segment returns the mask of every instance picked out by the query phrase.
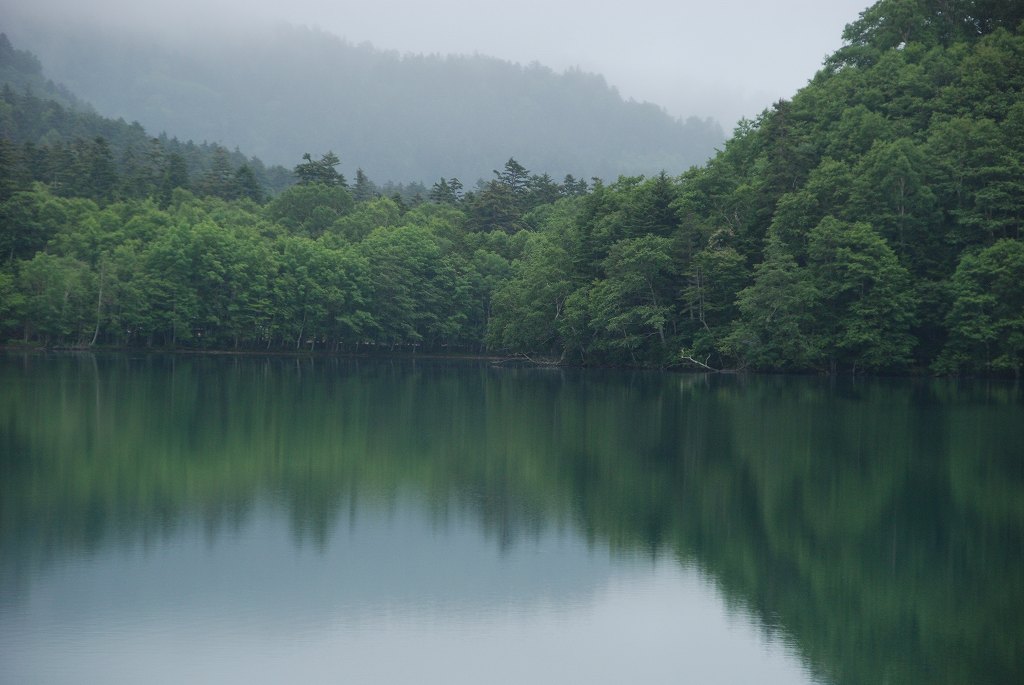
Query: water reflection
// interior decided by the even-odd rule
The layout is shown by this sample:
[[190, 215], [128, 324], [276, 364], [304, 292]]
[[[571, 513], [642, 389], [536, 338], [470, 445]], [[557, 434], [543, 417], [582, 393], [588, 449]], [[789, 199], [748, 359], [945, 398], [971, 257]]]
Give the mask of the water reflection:
[[[637, 682], [1012, 682], [1021, 672], [1024, 547], [1024, 417], [1019, 387], [1003, 384], [681, 376], [492, 368], [487, 365], [276, 359], [85, 356], [8, 358], [0, 367], [0, 653], [0, 674], [45, 665], [73, 676], [115, 660], [121, 679], [153, 680], [155, 663], [168, 682], [265, 680], [285, 671], [317, 682], [333, 671], [351, 679], [406, 681], [396, 653], [425, 680], [463, 681]], [[172, 653], [210, 654], [198, 676]], [[58, 643], [77, 660], [43, 659]], [[43, 681], [64, 681], [53, 669]]]

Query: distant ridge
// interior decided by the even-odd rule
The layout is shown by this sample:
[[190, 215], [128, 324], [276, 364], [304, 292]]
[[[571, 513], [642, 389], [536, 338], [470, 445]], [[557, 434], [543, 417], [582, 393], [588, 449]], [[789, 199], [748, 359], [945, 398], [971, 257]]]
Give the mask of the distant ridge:
[[351, 174], [358, 165], [374, 180], [433, 181], [438, 175], [462, 177], [470, 182], [490, 176], [495, 160], [514, 156], [532, 168], [560, 176], [616, 178], [619, 174], [677, 174], [708, 159], [725, 140], [720, 125], [711, 119], [675, 119], [655, 104], [626, 101], [600, 76], [573, 69], [561, 74], [536, 64], [524, 66], [484, 56], [405, 55], [350, 43], [318, 30], [285, 26], [256, 35], [199, 41], [187, 48], [137, 35], [34, 26], [14, 35], [16, 42], [38, 54], [48, 73], [106, 115], [138, 121], [149, 130], [239, 148], [270, 163], [291, 165], [305, 152], [336, 151], [346, 172]]
[[[16, 48], [5, 33], [0, 32], [0, 203], [8, 197], [11, 183], [28, 180], [44, 181], [64, 195], [89, 195], [90, 169], [97, 153], [110, 161], [117, 173], [131, 177], [132, 189], [120, 189], [130, 194], [144, 193], [161, 184], [171, 158], [180, 157], [183, 175], [198, 181], [216, 172], [218, 165], [234, 170], [244, 166], [252, 173], [260, 194], [275, 194], [295, 182], [291, 169], [275, 165], [268, 166], [256, 157], [248, 157], [238, 150], [230, 151], [216, 143], [183, 141], [163, 133], [155, 137], [138, 123], [103, 116], [63, 85], [54, 83], [42, 69], [39, 59], [30, 51]], [[11, 156], [11, 147], [20, 149], [20, 154]]]

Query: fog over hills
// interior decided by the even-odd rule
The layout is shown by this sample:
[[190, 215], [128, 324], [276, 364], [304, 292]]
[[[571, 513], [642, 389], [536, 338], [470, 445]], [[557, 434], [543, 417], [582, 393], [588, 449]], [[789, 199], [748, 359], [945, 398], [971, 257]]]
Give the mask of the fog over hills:
[[228, 35], [198, 28], [188, 38], [172, 33], [160, 35], [120, 29], [19, 21], [8, 31], [16, 45], [38, 54], [47, 74], [106, 115], [138, 121], [152, 133], [166, 132], [182, 139], [216, 142], [273, 163], [294, 166], [305, 152], [316, 154], [331, 150], [341, 155], [343, 171], [351, 176], [358, 166], [376, 181], [425, 181], [456, 176], [473, 183], [512, 156], [536, 173], [614, 178], [621, 174], [676, 174], [705, 161], [725, 139], [721, 126], [709, 118], [677, 119], [656, 105], [625, 100], [603, 77], [576, 69], [559, 73], [536, 63], [527, 66], [480, 55], [451, 56], [402, 54], [344, 40], [323, 31], [280, 24], [273, 28], [249, 29]]

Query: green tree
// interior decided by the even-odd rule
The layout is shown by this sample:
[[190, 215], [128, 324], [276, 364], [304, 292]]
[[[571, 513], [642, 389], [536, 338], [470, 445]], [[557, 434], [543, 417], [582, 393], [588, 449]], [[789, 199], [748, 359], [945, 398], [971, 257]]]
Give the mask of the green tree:
[[101, 203], [106, 203], [113, 200], [120, 182], [110, 146], [105, 138], [97, 135], [92, 141], [89, 147], [89, 158], [87, 170], [87, 190], [85, 195]]
[[494, 170], [493, 172], [498, 182], [509, 190], [514, 197], [519, 198], [528, 193], [530, 182], [530, 172], [518, 162], [514, 158], [510, 158], [505, 164], [502, 171]]
[[3, 258], [8, 264], [13, 263], [15, 259], [29, 259], [38, 251], [43, 248], [58, 227], [45, 219], [40, 204], [51, 200], [52, 196], [42, 187], [37, 187], [32, 191], [22, 191], [13, 195], [0, 205], [0, 246]]
[[235, 196], [242, 198], [247, 198], [257, 203], [262, 203], [265, 198], [265, 193], [261, 184], [252, 169], [248, 164], [243, 164], [236, 169], [232, 181]]
[[343, 186], [318, 183], [308, 183], [294, 186], [285, 190], [266, 206], [266, 214], [271, 220], [279, 223], [292, 232], [315, 238], [323, 234], [340, 218], [350, 213], [354, 207], [354, 202], [349, 192]]
[[357, 202], [363, 202], [371, 200], [379, 195], [379, 191], [376, 185], [372, 182], [361, 168], [357, 168], [354, 185], [352, 189], [353, 199]]
[[442, 336], [443, 316], [450, 293], [445, 287], [441, 250], [436, 239], [427, 228], [415, 226], [400, 226], [393, 228], [379, 228], [370, 233], [357, 247], [357, 252], [373, 267], [372, 291], [368, 296], [369, 311], [379, 328], [379, 341], [388, 344], [420, 344]]
[[793, 369], [802, 370], [815, 368], [821, 363], [825, 342], [818, 326], [817, 317], [821, 295], [806, 269], [802, 268], [780, 242], [772, 240], [766, 250], [766, 260], [754, 268], [754, 282], [738, 293], [737, 304], [740, 315], [721, 345], [722, 351], [745, 366], [750, 365], [756, 368]]
[[295, 167], [294, 172], [300, 184], [319, 184], [334, 187], [347, 187], [347, 183], [343, 175], [338, 172], [336, 168], [341, 162], [335, 153], [329, 151], [322, 155], [319, 160], [313, 160], [310, 153], [304, 153], [302, 157], [304, 161]]
[[487, 338], [489, 346], [499, 349], [542, 353], [561, 352], [559, 325], [565, 314], [566, 301], [575, 288], [570, 276], [572, 268], [569, 254], [553, 235], [542, 233], [528, 236], [522, 257], [512, 264], [511, 277], [496, 288], [493, 297], [493, 313], [488, 328]]
[[93, 276], [87, 265], [72, 258], [39, 253], [31, 259], [20, 263], [17, 280], [18, 288], [22, 301], [23, 331], [25, 340], [39, 339], [44, 346], [68, 344], [81, 345], [88, 341], [90, 334], [90, 323], [94, 321], [93, 313]]
[[525, 228], [522, 218], [524, 211], [524, 204], [511, 186], [500, 182], [493, 179], [475, 194], [469, 204], [469, 213], [473, 224], [478, 231], [502, 231], [509, 234], [513, 234]]
[[171, 202], [174, 189], [188, 189], [191, 185], [186, 161], [183, 156], [177, 153], [171, 153], [167, 158], [160, 185], [160, 205], [165, 209]]
[[577, 180], [572, 174], [566, 174], [561, 185], [559, 187], [560, 194], [565, 197], [578, 197], [586, 194], [589, 188], [586, 179], [581, 179]]
[[151, 308], [146, 320], [151, 328], [140, 331], [150, 343], [158, 336], [165, 345], [176, 346], [181, 342], [191, 341], [200, 306], [200, 298], [207, 293], [198, 293], [193, 284], [194, 269], [193, 260], [195, 253], [192, 246], [191, 226], [182, 221], [173, 224], [150, 245], [145, 250], [142, 269], [143, 277], [138, 285], [143, 301]]
[[454, 205], [458, 204], [461, 199], [461, 184], [455, 177], [449, 181], [441, 177], [432, 187], [429, 194], [429, 199], [433, 202]]
[[938, 267], [933, 261], [933, 255], [940, 254], [943, 236], [933, 229], [939, 222], [935, 196], [926, 180], [927, 157], [920, 147], [908, 139], [902, 138], [890, 143], [877, 142], [864, 157], [854, 179], [851, 201], [853, 213], [859, 220], [868, 222], [890, 242], [916, 275], [935, 274]]
[[613, 245], [603, 263], [604, 278], [597, 281], [590, 290], [590, 304], [591, 324], [598, 333], [593, 348], [616, 355], [625, 351], [631, 364], [643, 363], [665, 364], [671, 355], [670, 342], [676, 332], [676, 321], [673, 308], [674, 288], [678, 275], [671, 254], [671, 240], [654, 234], [623, 240]]
[[827, 216], [812, 230], [808, 251], [808, 268], [816, 289], [820, 296], [818, 318], [824, 327], [827, 351], [833, 368], [837, 363], [853, 370], [882, 370], [903, 368], [909, 361], [915, 341], [910, 332], [915, 317], [916, 303], [911, 286], [910, 275], [881, 236], [866, 223], [846, 223]]
[[724, 240], [719, 240], [713, 237], [706, 248], [697, 253], [686, 267], [684, 274], [686, 279], [682, 294], [684, 308], [681, 314], [689, 319], [680, 321], [680, 329], [685, 328], [692, 341], [691, 345], [696, 354], [706, 356], [717, 352], [732, 323], [738, 315], [736, 304], [737, 295], [748, 280], [749, 274], [745, 259]]
[[14, 275], [0, 268], [0, 335], [5, 335], [14, 331], [19, 322], [24, 304], [24, 294], [18, 290], [18, 284]]
[[359, 242], [372, 232], [375, 228], [396, 226], [400, 224], [402, 217], [399, 207], [389, 198], [379, 198], [357, 204], [352, 212], [336, 219], [330, 227], [327, 236], [342, 238], [346, 242]]
[[1018, 240], [1003, 239], [980, 251], [968, 251], [961, 258], [951, 282], [953, 304], [947, 317], [949, 340], [935, 366], [943, 372], [976, 371], [1010, 372], [1019, 376], [1024, 363], [1024, 243]]

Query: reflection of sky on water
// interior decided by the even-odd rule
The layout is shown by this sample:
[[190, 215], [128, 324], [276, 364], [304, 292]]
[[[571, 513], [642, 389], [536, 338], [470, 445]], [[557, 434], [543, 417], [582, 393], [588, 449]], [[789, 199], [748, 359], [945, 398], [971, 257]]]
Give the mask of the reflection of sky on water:
[[236, 529], [205, 530], [202, 525], [184, 526], [161, 540], [135, 544], [113, 544], [44, 568], [0, 614], [0, 674], [4, 682], [81, 683], [281, 682], [650, 683], [796, 683], [810, 680], [789, 648], [765, 637], [744, 615], [727, 612], [719, 595], [700, 573], [669, 559], [624, 558], [599, 545], [589, 545], [569, 529], [548, 529], [503, 547], [468, 514], [451, 514], [440, 523], [417, 504], [405, 501], [390, 507], [360, 506], [353, 517], [343, 512], [323, 545], [298, 541], [286, 513], [272, 506], [260, 506]]

